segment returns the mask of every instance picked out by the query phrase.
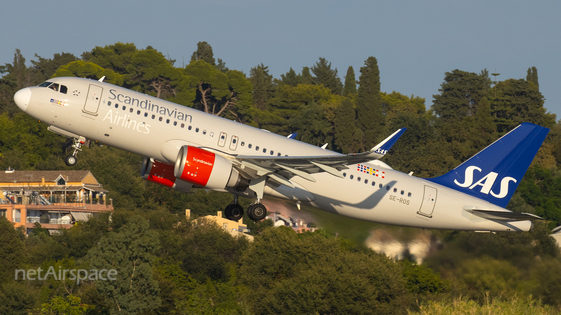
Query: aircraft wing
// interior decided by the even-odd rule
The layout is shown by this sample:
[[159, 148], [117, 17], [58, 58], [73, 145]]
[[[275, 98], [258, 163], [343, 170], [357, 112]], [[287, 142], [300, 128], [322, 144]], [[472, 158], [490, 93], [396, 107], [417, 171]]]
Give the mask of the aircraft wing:
[[298, 176], [310, 181], [315, 182], [314, 178], [311, 174], [322, 172], [326, 172], [335, 176], [342, 178], [341, 170], [347, 169], [347, 165], [362, 163], [382, 158], [405, 131], [407, 128], [401, 128], [388, 137], [373, 148], [368, 152], [344, 154], [338, 154], [315, 156], [300, 156], [296, 157], [286, 156], [269, 157], [257, 156], [236, 156], [232, 161], [235, 167], [248, 178], [258, 178], [266, 175], [268, 177], [282, 184], [293, 186], [289, 181], [292, 176]]

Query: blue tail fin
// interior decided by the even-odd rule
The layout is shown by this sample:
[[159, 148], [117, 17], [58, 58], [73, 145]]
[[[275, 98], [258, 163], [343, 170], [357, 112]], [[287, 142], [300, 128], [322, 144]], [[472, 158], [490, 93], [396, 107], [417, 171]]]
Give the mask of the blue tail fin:
[[529, 123], [523, 123], [445, 175], [428, 180], [482, 199], [504, 208], [508, 203], [548, 133], [550, 129]]

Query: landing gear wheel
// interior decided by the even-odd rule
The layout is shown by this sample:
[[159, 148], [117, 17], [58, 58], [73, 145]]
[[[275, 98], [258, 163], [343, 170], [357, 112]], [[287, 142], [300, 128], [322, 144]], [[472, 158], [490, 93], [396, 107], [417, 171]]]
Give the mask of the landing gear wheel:
[[73, 166], [76, 165], [77, 161], [77, 159], [76, 157], [72, 155], [69, 155], [65, 157], [65, 164], [69, 166]]
[[238, 204], [229, 204], [225, 209], [225, 217], [230, 220], [234, 221], [238, 221], [239, 220], [243, 217], [244, 211], [242, 207]]
[[248, 208], [248, 217], [252, 220], [256, 221], [260, 221], [266, 217], [267, 213], [267, 208], [262, 204], [258, 203], [256, 204], [250, 205]]

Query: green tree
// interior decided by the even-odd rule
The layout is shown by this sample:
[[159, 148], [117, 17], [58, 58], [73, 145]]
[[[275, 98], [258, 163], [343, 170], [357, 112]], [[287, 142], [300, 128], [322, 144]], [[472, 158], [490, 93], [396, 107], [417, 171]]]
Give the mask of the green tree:
[[93, 310], [96, 308], [93, 306], [81, 303], [81, 298], [73, 295], [64, 296], [58, 296], [51, 299], [49, 303], [43, 303], [41, 309], [41, 315], [78, 315], [87, 314], [88, 310]]
[[[152, 92], [154, 96], [164, 99], [177, 96], [178, 92], [178, 87], [183, 84], [187, 88], [189, 81], [185, 76], [180, 69], [174, 68], [172, 64], [159, 52], [153, 49], [147, 49], [135, 52], [132, 56], [130, 63], [127, 67], [126, 85], [131, 88], [141, 92], [147, 93]], [[190, 102], [194, 99], [194, 93], [191, 93], [191, 98], [185, 101]]]
[[281, 82], [284, 84], [291, 85], [289, 86], [295, 87], [299, 84], [300, 84], [302, 80], [302, 76], [301, 75], [297, 75], [295, 71], [291, 67], [289, 71], [285, 74], [281, 74]]
[[370, 57], [365, 61], [365, 65], [360, 70], [357, 106], [356, 114], [357, 116], [357, 127], [364, 132], [364, 137], [359, 140], [363, 151], [371, 149], [383, 136], [385, 121], [382, 110], [380, 91], [380, 77], [376, 57]]
[[18, 281], [18, 282], [13, 281], [3, 285], [0, 289], [0, 313], [6, 315], [29, 315], [35, 307], [38, 299], [38, 295], [32, 287], [27, 283]]
[[522, 79], [510, 79], [505, 81], [500, 82], [496, 85], [497, 93], [497, 97], [494, 110], [496, 117], [496, 121], [499, 134], [504, 134], [523, 122], [529, 122], [547, 127], [552, 127], [555, 123], [555, 114], [546, 114], [544, 106], [544, 98], [535, 84]]
[[202, 60], [211, 65], [214, 66], [216, 65], [214, 57], [213, 50], [210, 44], [209, 45], [206, 41], [202, 41], [197, 43], [197, 50], [193, 52], [192, 56], [191, 57], [191, 62], [194, 61]]
[[104, 82], [112, 83], [116, 85], [123, 85], [125, 78], [125, 76], [108, 69], [105, 69], [94, 63], [90, 62], [86, 62], [82, 60], [77, 60], [79, 61], [74, 61], [60, 67], [57, 70], [53, 75], [53, 77], [65, 77], [69, 76], [87, 78], [91, 79], [96, 80], [100, 79], [105, 76]]
[[149, 226], [147, 221], [138, 216], [134, 216], [128, 220], [127, 224], [121, 227], [118, 232], [112, 232], [101, 239], [97, 246], [90, 250], [89, 255], [92, 267], [98, 270], [117, 270], [116, 280], [96, 281], [96, 286], [100, 294], [111, 307], [111, 313], [125, 312], [129, 314], [137, 314], [155, 309], [160, 305], [159, 288], [153, 277], [152, 267], [155, 261], [155, 254], [159, 244], [157, 232], [149, 230]]
[[352, 66], [349, 66], [345, 79], [344, 87], [342, 95], [347, 97], [351, 99], [356, 99], [357, 95], [357, 90], [355, 74], [354, 70]]
[[248, 122], [250, 116], [252, 97], [251, 99], [252, 85], [241, 72], [234, 70], [230, 70], [225, 74], [221, 72], [211, 65], [203, 60], [197, 60], [190, 63], [185, 70], [186, 74], [193, 77], [191, 86], [196, 92], [196, 97], [194, 101], [194, 107], [208, 113], [219, 116], [223, 116], [229, 114], [242, 122]]
[[51, 58], [53, 59], [43, 58], [35, 54], [35, 56], [38, 60], [36, 61], [32, 60], [31, 62], [33, 66], [32, 69], [34, 76], [35, 84], [38, 84], [52, 77], [58, 68], [71, 62], [79, 60], [73, 54], [67, 53], [62, 52], [61, 54], [57, 53]]
[[137, 50], [136, 46], [132, 43], [123, 43], [117, 42], [117, 43], [103, 47], [97, 46], [90, 52], [84, 52], [81, 57], [83, 61], [94, 63], [105, 69], [111, 70], [120, 74], [127, 74], [127, 67], [131, 64], [133, 55]]
[[273, 81], [273, 76], [269, 74], [268, 67], [262, 64], [250, 69], [250, 79], [249, 80], [253, 86], [253, 102], [257, 109], [262, 110], [266, 110], [269, 99], [272, 98], [275, 88]]
[[319, 232], [299, 235], [289, 228], [281, 227], [266, 230], [253, 242], [243, 256], [240, 271], [240, 282], [248, 287], [246, 299], [251, 311], [256, 313], [291, 314], [301, 313], [308, 314], [364, 314], [369, 313], [386, 314], [403, 312], [406, 305], [404, 280], [400, 272], [399, 266], [387, 258], [372, 252], [348, 250], [336, 239], [328, 237], [325, 233]]
[[446, 72], [444, 80], [439, 90], [442, 94], [433, 95], [434, 99], [432, 109], [439, 119], [446, 121], [451, 119], [455, 121], [460, 120], [467, 116], [474, 116], [476, 104], [485, 96], [490, 86], [490, 81], [488, 76], [467, 72], [456, 69], [451, 72]]
[[331, 69], [331, 63], [328, 63], [325, 58], [320, 57], [318, 62], [310, 69], [315, 76], [314, 83], [320, 85], [322, 84], [326, 87], [330, 89], [333, 94], [337, 95], [341, 95], [343, 87], [343, 85], [340, 79], [337, 75], [337, 69]]
[[296, 131], [300, 135], [300, 140], [317, 146], [332, 142], [332, 129], [330, 124], [326, 117], [325, 109], [320, 104], [313, 102], [300, 108], [300, 115], [290, 120], [289, 124], [290, 124], [292, 130]]
[[23, 243], [18, 232], [8, 220], [4, 217], [0, 217], [0, 235], [2, 235], [2, 242], [0, 242], [0, 264], [2, 267], [0, 270], [0, 284], [8, 282], [8, 280], [14, 279], [15, 271], [17, 269], [23, 268], [24, 263], [27, 261], [27, 254]]
[[538, 75], [537, 68], [535, 67], [530, 67], [532, 68], [528, 68], [526, 79], [527, 82], [531, 82], [539, 89]]
[[355, 123], [356, 121], [356, 112], [350, 99], [345, 98], [339, 107], [335, 110], [334, 131], [334, 143], [337, 149], [344, 154], [352, 152], [357, 152], [359, 148], [358, 143], [354, 137], [357, 131]]

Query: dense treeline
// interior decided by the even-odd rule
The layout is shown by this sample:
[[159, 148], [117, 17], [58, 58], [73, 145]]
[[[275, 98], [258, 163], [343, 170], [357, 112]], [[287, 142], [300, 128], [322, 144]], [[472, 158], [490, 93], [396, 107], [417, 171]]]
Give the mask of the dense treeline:
[[[200, 41], [188, 65], [180, 66], [153, 48], [139, 49], [133, 44], [118, 43], [83, 53], [80, 58], [64, 52], [49, 59], [38, 56], [28, 65], [18, 50], [12, 63], [0, 67], [0, 167], [20, 169], [67, 169], [62, 158], [72, 143], [46, 130], [46, 126], [16, 109], [12, 95], [19, 89], [58, 76], [76, 76], [98, 79], [105, 75], [105, 81], [280, 134], [298, 133], [299, 140], [345, 153], [366, 151], [397, 128], [409, 128], [385, 159], [393, 168], [425, 177], [444, 174], [525, 120], [552, 129], [510, 203], [508, 209], [533, 213], [545, 218], [532, 232], [487, 234], [435, 230], [442, 244], [421, 266], [406, 261], [394, 262], [344, 238], [322, 231], [298, 235], [288, 229], [267, 228], [270, 223], [249, 223], [256, 237], [253, 243], [233, 238], [219, 228], [203, 224], [194, 227], [182, 214], [187, 207], [196, 215], [213, 214], [231, 201], [231, 196], [200, 190], [193, 194], [181, 194], [139, 179], [140, 157], [96, 142], [81, 153], [78, 168], [90, 170], [109, 192], [116, 209], [111, 219], [102, 215], [53, 237], [38, 228], [28, 238], [0, 219], [0, 259], [4, 268], [0, 273], [0, 314], [24, 314], [28, 311], [55, 314], [68, 312], [99, 314], [122, 312], [129, 314], [346, 313], [375, 313], [438, 312], [450, 305], [481, 307], [500, 307], [502, 301], [516, 300], [520, 309], [552, 313], [561, 306], [561, 259], [549, 231], [561, 223], [561, 123], [545, 110], [536, 68], [529, 68], [526, 78], [492, 82], [486, 69], [478, 73], [455, 70], [445, 73], [442, 85], [429, 110], [422, 98], [380, 91], [381, 77], [375, 57], [367, 57], [357, 76], [350, 66], [343, 79], [325, 58], [297, 72], [291, 68], [278, 79], [269, 74], [267, 65], [260, 64], [251, 69], [249, 75], [228, 68], [223, 60], [214, 58], [211, 45]], [[120, 279], [114, 283], [87, 281], [79, 285], [70, 281], [13, 281], [13, 269], [50, 268], [118, 268]], [[119, 259], [112, 254], [117, 248], [123, 249]]]

